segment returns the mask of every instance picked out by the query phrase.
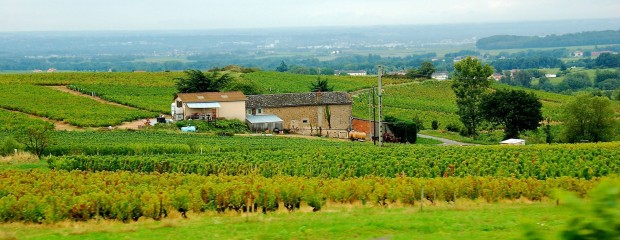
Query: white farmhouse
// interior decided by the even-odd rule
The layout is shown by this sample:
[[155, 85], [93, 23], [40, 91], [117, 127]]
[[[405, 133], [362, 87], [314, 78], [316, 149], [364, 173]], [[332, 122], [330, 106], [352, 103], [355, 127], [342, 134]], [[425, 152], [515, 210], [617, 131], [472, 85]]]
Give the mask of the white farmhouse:
[[236, 91], [234, 92], [213, 92], [191, 93], [179, 93], [174, 96], [174, 101], [171, 105], [171, 114], [174, 120], [189, 120], [187, 119], [204, 120], [209, 121], [221, 118], [228, 119], [237, 119], [241, 121], [245, 121], [245, 111], [247, 98], [241, 91]]

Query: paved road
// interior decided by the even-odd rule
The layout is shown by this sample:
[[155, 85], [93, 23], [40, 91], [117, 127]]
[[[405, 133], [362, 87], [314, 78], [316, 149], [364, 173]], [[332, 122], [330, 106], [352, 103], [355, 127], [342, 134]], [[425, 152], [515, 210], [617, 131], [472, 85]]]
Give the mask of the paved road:
[[471, 146], [476, 145], [478, 144], [465, 143], [452, 140], [448, 139], [431, 136], [422, 134], [417, 134], [417, 136], [421, 138], [425, 138], [437, 140], [443, 142], [443, 143], [439, 145], [454, 145], [467, 146]]

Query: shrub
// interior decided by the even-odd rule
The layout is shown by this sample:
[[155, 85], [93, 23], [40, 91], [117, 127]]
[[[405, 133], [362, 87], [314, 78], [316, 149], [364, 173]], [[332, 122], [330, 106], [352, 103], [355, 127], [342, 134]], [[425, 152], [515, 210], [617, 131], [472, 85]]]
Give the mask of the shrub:
[[451, 123], [446, 126], [446, 130], [452, 132], [460, 132], [460, 127], [457, 125], [453, 123]]
[[432, 123], [432, 130], [437, 130], [439, 128], [439, 124], [437, 120], [433, 120]]
[[13, 153], [15, 149], [19, 150], [23, 150], [25, 146], [21, 144], [13, 138], [11, 137], [5, 137], [1, 143], [0, 141], [0, 155], [5, 156], [9, 155]]

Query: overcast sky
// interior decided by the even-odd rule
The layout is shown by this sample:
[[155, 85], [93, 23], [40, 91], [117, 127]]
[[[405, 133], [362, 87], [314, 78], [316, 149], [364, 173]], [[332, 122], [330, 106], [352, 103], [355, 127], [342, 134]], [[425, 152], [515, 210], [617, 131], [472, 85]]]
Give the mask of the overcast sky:
[[228, 0], [196, 0], [1, 0], [0, 9], [0, 31], [68, 31], [81, 30], [182, 30], [205, 29], [289, 27], [302, 26], [356, 26], [406, 24], [428, 24], [482, 22], [502, 22], [573, 19], [612, 18], [620, 18], [620, 1], [616, 0], [287, 0]]

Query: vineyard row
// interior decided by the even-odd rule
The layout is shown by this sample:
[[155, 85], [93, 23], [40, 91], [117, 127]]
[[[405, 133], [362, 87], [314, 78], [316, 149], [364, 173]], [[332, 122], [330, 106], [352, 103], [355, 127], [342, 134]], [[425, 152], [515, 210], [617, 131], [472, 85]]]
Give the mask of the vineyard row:
[[[289, 148], [277, 149], [238, 149], [204, 148], [204, 154], [117, 155], [73, 155], [48, 158], [50, 168], [60, 170], [117, 171], [172, 173], [187, 173], [203, 175], [260, 175], [264, 177], [285, 176], [316, 177], [330, 178], [374, 176], [388, 177], [403, 176], [424, 178], [482, 176], [546, 179], [567, 176], [587, 179], [620, 173], [620, 149], [617, 143], [598, 144], [518, 147], [493, 146], [489, 147], [394, 147], [381, 149], [365, 147], [330, 147], [308, 146], [304, 149]], [[187, 146], [187, 152], [192, 150]]]
[[101, 172], [93, 173], [78, 171], [67, 172], [63, 171], [2, 171], [0, 175], [0, 222], [21, 222], [49, 223], [66, 220], [111, 219], [127, 221], [143, 218], [161, 219], [176, 211], [185, 216], [201, 212], [231, 212], [253, 211], [265, 213], [282, 209], [294, 211], [303, 206], [309, 206], [315, 211], [320, 210], [327, 202], [344, 203], [360, 202], [365, 205], [376, 206], [386, 206], [394, 204], [413, 206], [423, 201], [431, 204], [441, 201], [453, 202], [462, 199], [481, 199], [492, 202], [504, 199], [519, 199], [540, 200], [551, 197], [555, 188], [575, 192], [580, 196], [585, 196], [601, 179], [589, 180], [565, 177], [546, 180], [484, 177], [442, 178], [430, 179], [401, 177], [393, 178], [370, 177], [334, 179], [291, 177], [266, 178], [258, 176], [208, 176], [177, 174], [140, 174], [125, 172]]

